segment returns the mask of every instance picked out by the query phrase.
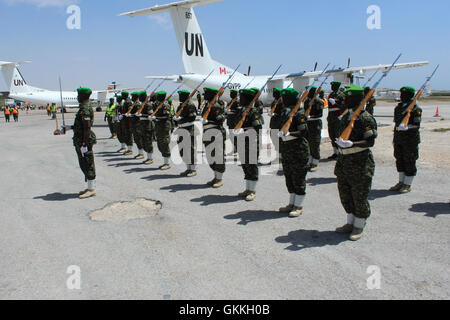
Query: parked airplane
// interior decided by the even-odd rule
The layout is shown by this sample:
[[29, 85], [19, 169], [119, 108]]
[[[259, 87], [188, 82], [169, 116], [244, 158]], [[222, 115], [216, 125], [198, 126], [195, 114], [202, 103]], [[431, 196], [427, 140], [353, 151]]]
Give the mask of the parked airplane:
[[[202, 87], [221, 87], [228, 77], [235, 70], [212, 59], [199, 25], [193, 7], [219, 2], [224, 0], [186, 0], [140, 10], [123, 13], [118, 16], [134, 17], [166, 12], [170, 13], [179, 45], [186, 74], [170, 76], [149, 76], [150, 79], [164, 79], [182, 83], [192, 89], [196, 88], [209, 73], [214, 70], [212, 76], [206, 81]], [[277, 75], [269, 83], [261, 96], [261, 100], [268, 105], [272, 100], [273, 87], [285, 87], [295, 78], [293, 86], [301, 91], [317, 77], [322, 74], [322, 71], [307, 72]], [[345, 84], [351, 83], [355, 74], [363, 75], [368, 72], [379, 70], [387, 70], [391, 64], [370, 66], [340, 68], [327, 71], [324, 75], [332, 74], [335, 80], [340, 81]], [[227, 86], [224, 97], [228, 97], [230, 89], [240, 89], [247, 86], [261, 88], [270, 76], [249, 76], [236, 72], [235, 76]], [[428, 65], [427, 61], [396, 64], [393, 69], [413, 68]]]
[[[18, 66], [30, 62], [8, 62], [0, 61], [0, 67], [6, 84], [9, 85], [9, 98], [38, 105], [55, 104], [60, 107], [61, 103], [61, 91], [52, 91], [31, 86], [28, 85], [19, 71]], [[90, 100], [101, 104], [109, 102], [109, 98], [113, 97], [118, 90], [113, 88], [107, 90], [93, 91]], [[62, 91], [62, 100], [65, 108], [73, 108], [79, 106], [77, 99], [77, 91]]]

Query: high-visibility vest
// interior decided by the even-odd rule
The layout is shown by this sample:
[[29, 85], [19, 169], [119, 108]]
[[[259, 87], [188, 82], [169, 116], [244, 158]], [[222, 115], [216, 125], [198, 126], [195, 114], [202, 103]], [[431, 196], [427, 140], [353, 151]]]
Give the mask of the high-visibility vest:
[[329, 100], [320, 98], [324, 104], [324, 109], [327, 108], [328, 108], [328, 101]]
[[16, 107], [15, 108], [14, 107], [12, 111], [13, 113], [14, 114], [18, 114], [18, 108]]
[[5, 115], [9, 115], [10, 114], [10, 110], [7, 106], [7, 109], [6, 107], [4, 111]]
[[47, 106], [47, 110], [50, 111], [51, 110], [50, 106]]
[[51, 108], [52, 112], [56, 112], [56, 105], [53, 105]]
[[116, 104], [112, 104], [114, 105], [108, 105], [107, 108], [106, 112], [107, 116], [111, 118], [115, 116], [115, 114]]

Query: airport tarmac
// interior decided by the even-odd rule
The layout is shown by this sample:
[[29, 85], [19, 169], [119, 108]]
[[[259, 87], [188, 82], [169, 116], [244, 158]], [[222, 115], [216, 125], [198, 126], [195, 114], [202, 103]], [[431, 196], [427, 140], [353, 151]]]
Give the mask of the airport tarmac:
[[[322, 161], [318, 172], [309, 174], [305, 210], [301, 217], [292, 219], [276, 211], [288, 201], [284, 178], [275, 174], [277, 166], [262, 165], [256, 201], [248, 204], [235, 196], [244, 186], [242, 168], [237, 164], [228, 164], [224, 179], [225, 187], [217, 190], [204, 186], [213, 176], [207, 164], [200, 165], [198, 177], [181, 179], [178, 174], [186, 168], [182, 165], [174, 165], [171, 170], [163, 172], [156, 169], [163, 162], [157, 150], [155, 165], [145, 166], [138, 161], [115, 153], [119, 146], [117, 140], [109, 140], [109, 131], [103, 120], [103, 113], [96, 113], [95, 129], [99, 143], [95, 146], [97, 174], [97, 197], [81, 201], [76, 196], [85, 186], [72, 144], [72, 131], [64, 136], [54, 136], [55, 123], [40, 111], [27, 115], [22, 113], [19, 123], [0, 124], [0, 140], [2, 148], [1, 184], [0, 265], [0, 299], [357, 299], [449, 299], [450, 229], [450, 144], [450, 121], [433, 118], [437, 103], [423, 102], [424, 118], [419, 172], [411, 194], [399, 195], [386, 190], [398, 181], [392, 154], [392, 119], [393, 105], [380, 102], [375, 112], [378, 121], [382, 124], [374, 151], [377, 167], [370, 199], [373, 212], [362, 240], [350, 243], [345, 235], [336, 234], [333, 229], [344, 224], [346, 217], [338, 196], [333, 162]], [[119, 219], [94, 219], [94, 214], [101, 214], [116, 202], [131, 202], [120, 204], [123, 211]], [[67, 273], [69, 266], [78, 266], [81, 271], [81, 288], [71, 290], [65, 285], [71, 274]], [[157, 200], [155, 206], [150, 206], [147, 216], [137, 216], [135, 211], [142, 199]], [[450, 103], [441, 103], [440, 112], [444, 119], [450, 119]], [[376, 275], [373, 270], [380, 270], [380, 289], [370, 287]], [[329, 143], [323, 143], [322, 158], [331, 155]], [[70, 124], [75, 114], [69, 113], [66, 120]]]

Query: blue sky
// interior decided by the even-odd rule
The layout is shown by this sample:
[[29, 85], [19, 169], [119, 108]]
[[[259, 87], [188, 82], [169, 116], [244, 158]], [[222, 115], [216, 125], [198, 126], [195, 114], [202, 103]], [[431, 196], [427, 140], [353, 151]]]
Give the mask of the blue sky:
[[[393, 72], [381, 86], [386, 87], [419, 86], [437, 63], [441, 63], [441, 69], [432, 83], [434, 89], [450, 89], [450, 24], [448, 16], [450, 5], [449, 0], [433, 0], [426, 2], [415, 0], [348, 0], [334, 1], [324, 0], [320, 2], [297, 0], [268, 1], [264, 0], [227, 0], [218, 3], [196, 8], [196, 13], [209, 49], [213, 58], [232, 67], [240, 63], [244, 66], [241, 71], [246, 72], [247, 66], [252, 65], [252, 74], [271, 74], [278, 64], [284, 64], [281, 73], [311, 70], [316, 60], [323, 67], [327, 62], [345, 67], [348, 57], [352, 58], [352, 66], [389, 64], [398, 53], [404, 53], [401, 62], [429, 60], [430, 66]], [[180, 74], [184, 71], [177, 42], [168, 15], [135, 18], [117, 17], [118, 13], [168, 3], [176, 0], [107, 0], [0, 0], [0, 27], [1, 33], [0, 60], [9, 61], [31, 60], [31, 64], [21, 67], [21, 71], [29, 85], [58, 90], [58, 76], [62, 76], [63, 90], [72, 90], [80, 85], [102, 90], [113, 80], [127, 87], [144, 87], [149, 83], [143, 76]], [[81, 7], [81, 30], [67, 30], [66, 23], [68, 16], [66, 8], [71, 2]], [[366, 27], [367, 7], [374, 4], [381, 7], [382, 30], [371, 30]], [[7, 90], [6, 85], [0, 79], [0, 91]]]

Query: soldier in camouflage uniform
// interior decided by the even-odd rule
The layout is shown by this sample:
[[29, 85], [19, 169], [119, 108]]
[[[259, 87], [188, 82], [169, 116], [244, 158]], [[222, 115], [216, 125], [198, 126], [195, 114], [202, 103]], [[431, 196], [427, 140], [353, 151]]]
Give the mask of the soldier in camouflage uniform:
[[[351, 233], [349, 239], [354, 241], [361, 238], [367, 220], [371, 213], [370, 205], [368, 201], [368, 197], [371, 189], [372, 181], [375, 169], [375, 162], [370, 148], [374, 146], [377, 135], [377, 124], [373, 116], [364, 110], [357, 117], [349, 140], [338, 139], [339, 154], [335, 168], [335, 174], [338, 180], [338, 188], [341, 202], [347, 214], [347, 223], [342, 227], [336, 229], [336, 232], [343, 233]], [[364, 98], [364, 89], [354, 85], [350, 85], [345, 92], [345, 104], [349, 109], [350, 112], [342, 118], [341, 125], [341, 133], [345, 130], [349, 124], [352, 115]]]
[[170, 161], [171, 154], [170, 147], [172, 123], [172, 121], [170, 105], [165, 101], [167, 93], [164, 91], [160, 91], [155, 94], [156, 98], [156, 103], [157, 107], [155, 109], [161, 106], [155, 116], [151, 120], [155, 121], [155, 131], [157, 142], [158, 149], [161, 153], [164, 159], [164, 164], [158, 168], [161, 170], [167, 170], [171, 168]]
[[[203, 142], [205, 146], [207, 158], [210, 167], [214, 172], [214, 178], [210, 181], [206, 183], [214, 188], [219, 188], [223, 186], [223, 175], [225, 171], [225, 150], [226, 132], [223, 124], [226, 118], [225, 115], [224, 104], [221, 100], [217, 99], [211, 109], [207, 119], [203, 124]], [[207, 103], [202, 113], [202, 117], [207, 111], [212, 101], [218, 93], [219, 90], [212, 88], [204, 88], [205, 98]]]
[[333, 146], [334, 154], [327, 159], [332, 160], [337, 159], [338, 153], [338, 147], [335, 141], [338, 137], [338, 133], [340, 129], [340, 121], [339, 117], [344, 109], [344, 100], [345, 98], [342, 91], [340, 90], [341, 82], [335, 81], [331, 82], [332, 91], [328, 97], [328, 103], [329, 103], [327, 120], [329, 137]]
[[[245, 197], [245, 201], [253, 201], [256, 197], [256, 187], [259, 177], [258, 162], [260, 146], [260, 131], [262, 128], [263, 121], [259, 110], [254, 105], [248, 113], [242, 128], [246, 134], [243, 134], [238, 137], [238, 148], [239, 156], [245, 176], [246, 188], [244, 192], [238, 194], [239, 197]], [[241, 120], [245, 111], [257, 93], [254, 89], [242, 89], [240, 92], [240, 102], [239, 113]]]
[[121, 125], [121, 121], [119, 121], [119, 115], [121, 111], [123, 102], [123, 99], [121, 95], [117, 95], [116, 98], [116, 107], [115, 111], [116, 115], [114, 122], [115, 128], [117, 135], [118, 140], [121, 145], [121, 148], [116, 152], [121, 153], [127, 152], [126, 151], [126, 144], [124, 139], [122, 130]]
[[[374, 108], [376, 105], [376, 100], [374, 96], [372, 94], [372, 96], [369, 100], [365, 107], [366, 111], [370, 113], [372, 116], [374, 113]], [[366, 95], [370, 92], [371, 88], [369, 87], [365, 87], [364, 90], [364, 94]]]
[[132, 104], [132, 102], [127, 91], [122, 91], [122, 97], [124, 101], [122, 105], [122, 107], [120, 111], [121, 115], [119, 117], [120, 122], [121, 126], [122, 136], [123, 134], [123, 140], [126, 145], [127, 149], [124, 153], [124, 155], [132, 155], [133, 153], [132, 149], [133, 147], [133, 138], [131, 130], [130, 122], [130, 118], [128, 116], [127, 118], [127, 113]]
[[[322, 121], [323, 111], [323, 107], [324, 105], [318, 96], [312, 103], [310, 114], [308, 118], [308, 141], [310, 149], [310, 171], [313, 172], [317, 171], [320, 158], [320, 153], [321, 133], [323, 125]], [[308, 109], [317, 89], [316, 87], [311, 87], [309, 93], [308, 97], [304, 104], [306, 110]]]
[[394, 156], [396, 160], [396, 166], [399, 173], [399, 183], [390, 189], [392, 191], [398, 191], [401, 193], [407, 193], [411, 191], [411, 186], [417, 173], [416, 161], [419, 157], [419, 145], [421, 141], [419, 129], [421, 124], [422, 110], [417, 104], [413, 107], [408, 124], [405, 126], [401, 124], [407, 113], [407, 111], [415, 95], [415, 89], [408, 86], [400, 89], [401, 95], [400, 97], [401, 101], [396, 107], [394, 111], [394, 117], [395, 127], [393, 145], [394, 143]]
[[[283, 171], [285, 176], [286, 184], [290, 197], [289, 205], [278, 210], [283, 213], [289, 213], [289, 217], [297, 217], [301, 215], [303, 211], [303, 204], [306, 193], [306, 178], [308, 170], [309, 152], [307, 118], [304, 109], [299, 109], [294, 116], [289, 131], [289, 135], [281, 137], [280, 146], [280, 150], [282, 157]], [[290, 113], [297, 103], [299, 92], [292, 88], [282, 90], [283, 102], [283, 109], [279, 112], [281, 128], [283, 127], [290, 118]]]
[[[155, 124], [152, 120], [151, 122], [148, 117], [153, 113], [153, 108], [154, 104], [150, 101], [143, 106], [140, 117], [139, 125], [139, 129], [142, 134], [142, 138], [143, 148], [147, 155], [147, 159], [143, 163], [147, 165], [150, 165], [154, 163], [153, 156], [153, 150], [154, 152], [153, 144]], [[146, 91], [141, 91], [139, 95], [139, 99], [142, 105], [147, 99], [147, 95]], [[152, 96], [151, 100], [155, 98]]]
[[[238, 109], [238, 100], [236, 99], [230, 107], [231, 102], [230, 100], [230, 104], [227, 107], [225, 111], [225, 112], [227, 116], [227, 125], [229, 129], [230, 134], [230, 138], [232, 142], [233, 148], [233, 154], [236, 158], [237, 154], [237, 138], [232, 131], [238, 123], [240, 119], [239, 120]], [[231, 100], [235, 99], [238, 95], [238, 91], [236, 90], [231, 90], [230, 92], [230, 96]]]
[[[177, 114], [180, 110], [184, 103], [185, 105], [179, 118], [174, 118], [178, 128], [177, 132], [179, 136], [178, 143], [181, 157], [187, 166], [187, 170], [180, 174], [182, 175], [180, 176], [193, 177], [197, 175], [196, 162], [196, 155], [195, 122], [197, 114], [197, 109], [194, 103], [190, 101], [186, 102], [190, 95], [189, 90], [178, 90], [180, 104], [177, 110]], [[189, 140], [185, 141], [183, 139], [189, 135]], [[185, 151], [189, 151], [187, 155]]]
[[[278, 136], [278, 132], [282, 129], [281, 120], [281, 114], [284, 110], [284, 106], [282, 100], [279, 100], [282, 93], [282, 89], [275, 87], [273, 90], [273, 97], [274, 99], [271, 105], [270, 109], [272, 110], [275, 106], [273, 114], [268, 115], [271, 117], [269, 125], [270, 131], [270, 137], [277, 153], [277, 155], [280, 161], [280, 165], [279, 172], [281, 175], [282, 171], [282, 156], [280, 152], [280, 145], [281, 141]], [[276, 108], [275, 104], [277, 104]], [[278, 104], [277, 103], [278, 100]]]
[[73, 139], [73, 143], [77, 154], [80, 167], [84, 175], [88, 185], [87, 189], [79, 193], [79, 198], [83, 199], [95, 196], [96, 192], [95, 182], [96, 176], [93, 147], [96, 143], [96, 134], [91, 130], [94, 120], [94, 112], [89, 102], [89, 98], [92, 93], [92, 90], [88, 88], [77, 88], [78, 95], [79, 109], [76, 115], [73, 127], [74, 134]]
[[133, 107], [129, 115], [131, 116], [130, 119], [131, 130], [133, 135], [134, 141], [136, 143], [138, 150], [138, 155], [133, 159], [139, 160], [144, 159], [143, 138], [143, 133], [141, 129], [140, 123], [140, 116], [136, 114], [140, 109], [142, 105], [139, 99], [141, 92], [133, 92], [132, 97]]

